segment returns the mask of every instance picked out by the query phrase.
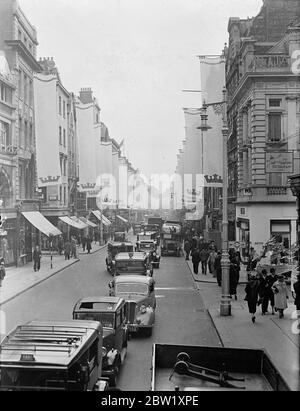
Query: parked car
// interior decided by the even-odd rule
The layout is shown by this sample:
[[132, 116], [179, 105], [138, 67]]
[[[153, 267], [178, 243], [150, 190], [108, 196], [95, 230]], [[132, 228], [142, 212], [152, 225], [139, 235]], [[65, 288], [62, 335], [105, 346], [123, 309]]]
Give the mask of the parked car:
[[147, 336], [152, 335], [152, 330], [155, 320], [156, 299], [155, 296], [155, 282], [153, 278], [147, 276], [135, 275], [123, 275], [115, 278], [109, 283], [110, 295], [120, 297], [126, 300], [127, 308], [127, 321], [129, 332], [137, 332], [142, 329]]
[[107, 381], [101, 378], [102, 372], [102, 361], [103, 329], [100, 322], [92, 321], [33, 321], [17, 327], [1, 341], [0, 352], [0, 391], [105, 391], [108, 386]]
[[108, 271], [111, 273], [113, 272], [113, 263], [115, 260], [116, 255], [121, 252], [134, 252], [134, 244], [130, 242], [110, 242], [112, 241], [108, 242], [107, 251], [106, 266]]
[[146, 253], [142, 252], [133, 252], [129, 253], [118, 253], [113, 264], [113, 275], [115, 276], [133, 274], [137, 274], [145, 276], [153, 276], [153, 267], [149, 261], [149, 257]]
[[102, 376], [108, 378], [110, 386], [115, 387], [120, 367], [124, 362], [126, 356], [129, 333], [128, 332], [127, 323], [126, 304], [123, 298], [119, 297], [85, 297], [77, 302], [73, 310], [73, 319], [80, 320], [92, 320], [101, 322], [103, 329], [103, 347], [105, 347], [102, 363]]
[[156, 242], [153, 240], [141, 240], [136, 243], [136, 251], [142, 252], [146, 252], [149, 256], [149, 260], [153, 267], [159, 268], [161, 256], [160, 256]]

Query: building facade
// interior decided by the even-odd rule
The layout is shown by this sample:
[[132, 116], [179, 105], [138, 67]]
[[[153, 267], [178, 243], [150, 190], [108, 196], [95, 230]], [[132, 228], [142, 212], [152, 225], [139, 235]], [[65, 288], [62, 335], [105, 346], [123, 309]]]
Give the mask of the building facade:
[[12, 176], [11, 176], [14, 195], [11, 204], [11, 211], [7, 215], [7, 229], [14, 233], [15, 241], [13, 257], [9, 256], [9, 263], [12, 258], [18, 264], [22, 255], [30, 260], [33, 246], [38, 241], [37, 232], [22, 216], [23, 211], [38, 211], [40, 202], [37, 192], [35, 142], [35, 123], [33, 84], [33, 77], [35, 72], [39, 72], [41, 68], [36, 60], [37, 46], [37, 34], [35, 29], [24, 14], [16, 0], [1, 0], [0, 5], [0, 50], [4, 51], [9, 65], [15, 89], [12, 105], [16, 108], [11, 124], [11, 139], [13, 147], [14, 162]]
[[300, 12], [300, 2], [295, 0], [275, 1], [266, 0], [257, 16], [251, 19], [230, 18], [228, 27], [229, 41], [226, 63], [226, 83], [228, 95], [228, 118], [230, 131], [228, 149], [230, 213], [231, 222], [236, 228], [236, 240], [240, 242], [243, 254], [247, 255], [251, 246], [260, 252], [264, 243], [275, 235], [279, 235], [285, 247], [289, 248], [297, 239], [297, 220], [295, 199], [287, 185], [287, 176], [299, 171], [299, 161], [300, 87], [299, 76], [295, 76], [291, 69], [291, 58], [293, 51], [300, 48]]

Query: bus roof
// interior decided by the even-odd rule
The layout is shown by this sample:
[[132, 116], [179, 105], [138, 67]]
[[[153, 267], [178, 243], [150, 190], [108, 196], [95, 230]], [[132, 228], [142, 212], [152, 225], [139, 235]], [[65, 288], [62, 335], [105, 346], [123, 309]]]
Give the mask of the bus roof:
[[66, 369], [81, 355], [86, 346], [90, 345], [102, 331], [102, 326], [100, 322], [94, 321], [89, 321], [71, 320], [69, 321], [33, 321], [17, 327], [8, 335], [2, 341], [0, 347], [0, 366], [27, 367], [37, 367], [42, 365], [47, 367], [56, 367]]

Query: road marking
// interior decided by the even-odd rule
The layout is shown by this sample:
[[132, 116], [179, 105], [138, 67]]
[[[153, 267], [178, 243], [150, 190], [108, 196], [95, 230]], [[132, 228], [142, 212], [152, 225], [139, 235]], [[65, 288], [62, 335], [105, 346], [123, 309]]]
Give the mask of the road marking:
[[176, 291], [179, 290], [183, 291], [190, 290], [194, 290], [194, 288], [192, 287], [155, 287], [156, 290], [167, 290], [167, 291], [169, 290], [174, 291], [172, 290]]

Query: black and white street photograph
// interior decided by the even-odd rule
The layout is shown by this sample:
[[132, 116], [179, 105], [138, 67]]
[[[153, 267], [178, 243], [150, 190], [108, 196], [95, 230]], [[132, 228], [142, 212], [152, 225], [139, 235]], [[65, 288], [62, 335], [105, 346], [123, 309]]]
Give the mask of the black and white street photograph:
[[98, 405], [134, 408], [141, 406], [200, 406], [203, 400], [199, 392], [300, 391], [300, 0], [0, 0], [0, 390], [21, 392], [102, 391], [93, 399]]

